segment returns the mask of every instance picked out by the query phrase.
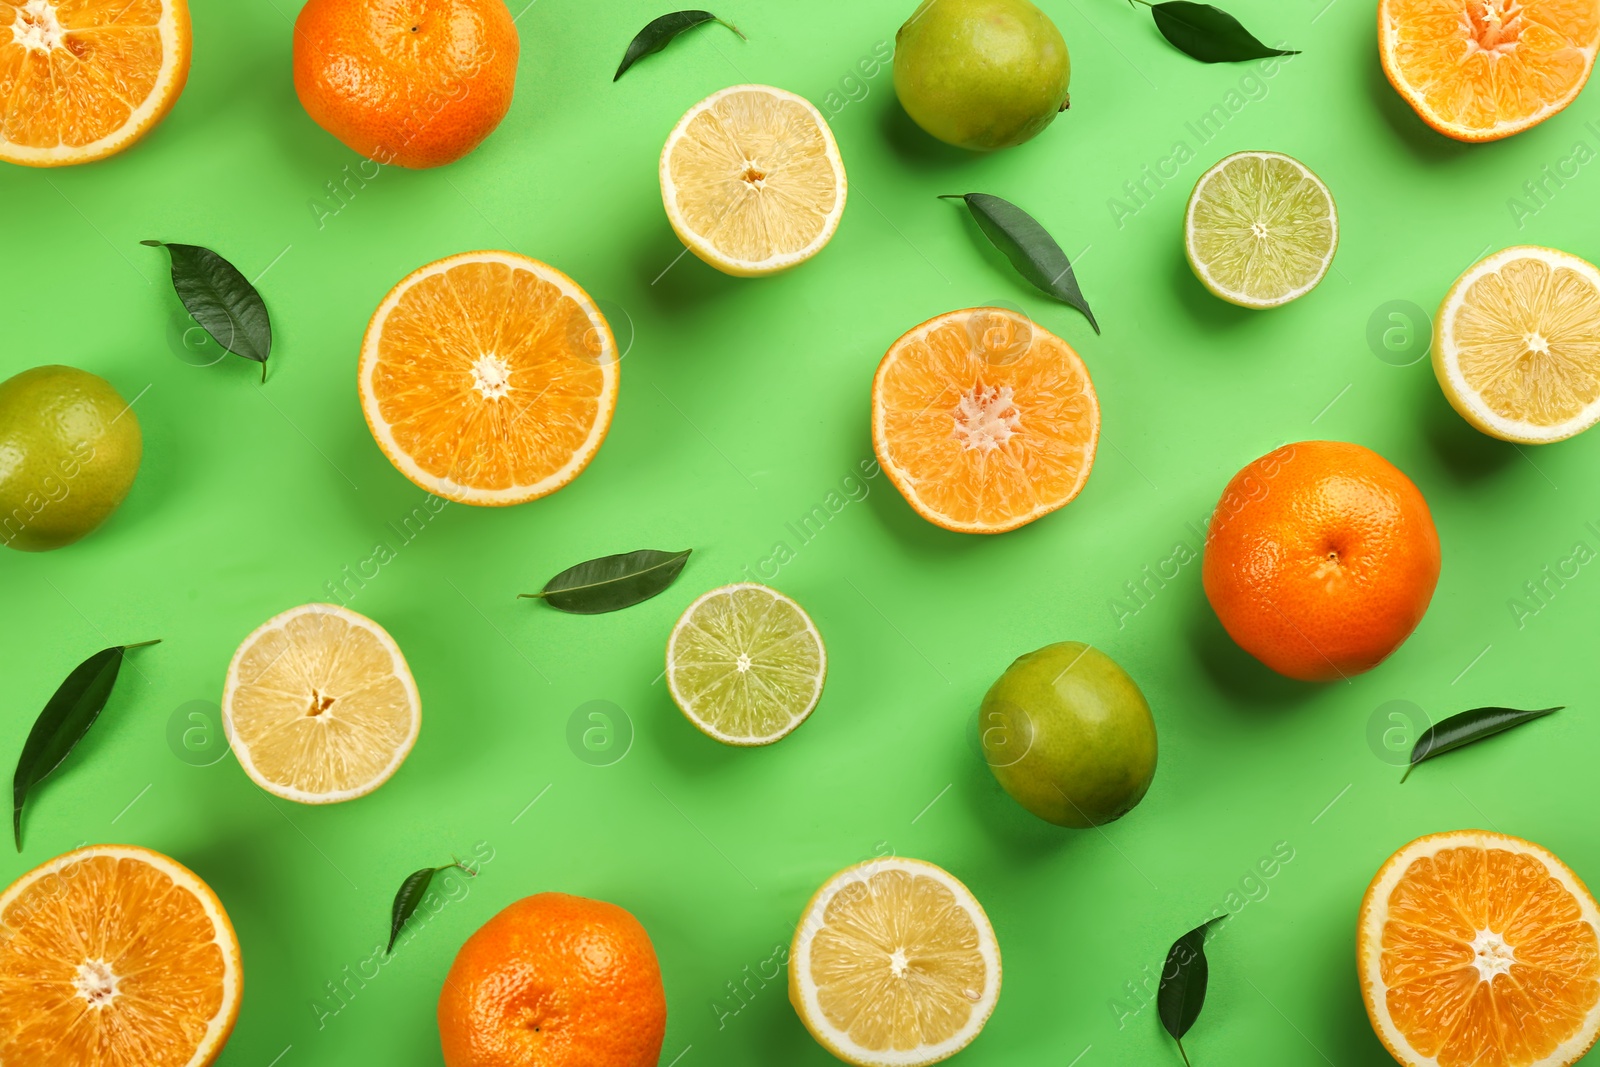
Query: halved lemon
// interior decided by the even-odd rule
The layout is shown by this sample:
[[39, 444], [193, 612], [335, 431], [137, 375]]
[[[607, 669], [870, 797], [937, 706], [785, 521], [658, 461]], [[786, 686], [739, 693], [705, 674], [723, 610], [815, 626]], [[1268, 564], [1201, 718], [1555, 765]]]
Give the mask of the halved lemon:
[[1362, 902], [1357, 929], [1357, 963], [1363, 999], [1376, 1034], [1395, 1059], [1407, 1067], [1565, 1067], [1585, 1055], [1600, 1030], [1600, 911], [1585, 885], [1557, 858], [1539, 845], [1503, 834], [1469, 830], [1428, 835], [1404, 846], [1379, 869]]
[[1435, 373], [1448, 400], [1478, 430], [1502, 440], [1533, 444], [1548, 443], [1571, 437], [1600, 421], [1600, 270], [1584, 260], [1561, 251], [1537, 246], [1517, 246], [1492, 254], [1471, 267], [1453, 285], [1439, 308], [1432, 354]]
[[810, 102], [793, 93], [766, 85], [737, 85], [717, 92], [693, 106], [670, 133], [660, 159], [660, 182], [667, 216], [678, 238], [703, 261], [726, 273], [739, 276], [762, 276], [790, 268], [812, 257], [831, 239], [838, 226], [847, 199], [847, 179], [837, 144], [825, 118]]
[[1379, 0], [1378, 35], [1382, 67], [1391, 84], [1430, 127], [1459, 141], [1480, 142], [1503, 138], [1542, 122], [1572, 103], [1590, 76], [1600, 41], [1600, 5], [1590, 0]]
[[138, 141], [168, 113], [185, 85], [191, 58], [191, 26], [186, 0], [3, 0], [0, 9], [0, 160], [46, 168], [88, 162], [120, 152]]
[[1227, 301], [1253, 310], [1281, 306], [1307, 293], [1319, 283], [1330, 267], [1338, 242], [1337, 212], [1330, 191], [1315, 174], [1294, 158], [1276, 152], [1246, 151], [1227, 156], [1200, 177], [1190, 197], [1185, 216], [1185, 248], [1192, 270], [1210, 292]]
[[828, 666], [820, 632], [796, 602], [772, 589], [755, 583], [742, 583], [711, 590], [692, 603], [676, 623], [669, 638], [666, 655], [666, 681], [672, 697], [689, 721], [709, 736], [730, 745], [749, 746], [773, 743], [793, 731], [810, 715], [820, 698]]
[[924, 861], [887, 856], [847, 868], [825, 883], [806, 906], [793, 939], [789, 967], [789, 996], [804, 1026], [832, 1055], [859, 1067], [919, 1067], [946, 1059], [965, 1048], [984, 1027], [996, 1004], [1002, 980], [998, 942], [983, 908], [963, 884], [943, 869]]
[[395, 641], [377, 623], [342, 606], [309, 603], [273, 617], [247, 637], [236, 652], [228, 670], [222, 704], [223, 719], [228, 739], [246, 774], [266, 791], [301, 803], [332, 803], [366, 795], [391, 777], [409, 753], [420, 730], [420, 699], [413, 677]]
[[946, 529], [969, 533], [997, 533], [1015, 529], [1067, 504], [1081, 492], [1092, 468], [1100, 427], [1098, 400], [1086, 366], [1067, 343], [1019, 313], [988, 306], [945, 313], [910, 330], [891, 346], [877, 369], [872, 391], [872, 430], [875, 455], [895, 486], [922, 517]]
[[449, 500], [478, 505], [512, 505], [542, 497], [566, 485], [590, 463], [607, 433], [616, 403], [620, 360], [609, 324], [589, 295], [568, 276], [546, 264], [512, 252], [483, 251], [458, 254], [421, 267], [396, 285], [379, 306], [366, 331], [358, 374], [362, 409], [379, 448], [401, 473], [426, 491]]
[[0, 899], [0, 1064], [34, 1067], [202, 1067], [215, 1061], [232, 1032], [239, 1011], [243, 976], [238, 940], [222, 904], [202, 879], [169, 857], [130, 845], [95, 845], [61, 855], [19, 877]]

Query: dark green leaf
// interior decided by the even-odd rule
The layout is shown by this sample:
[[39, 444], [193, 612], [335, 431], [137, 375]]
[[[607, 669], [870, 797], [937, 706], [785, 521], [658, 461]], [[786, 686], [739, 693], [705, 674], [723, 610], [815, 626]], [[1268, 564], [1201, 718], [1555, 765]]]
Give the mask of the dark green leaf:
[[391, 953], [399, 933], [424, 898], [435, 874], [454, 865], [439, 867], [428, 867], [420, 869], [407, 876], [400, 887], [392, 903], [390, 936], [385, 952]]
[[136, 644], [110, 647], [96, 653], [77, 666], [60, 685], [37, 718], [26, 740], [15, 771], [13, 787], [15, 843], [20, 853], [21, 819], [24, 803], [29, 791], [55, 770], [90, 729], [108, 700], [127, 650], [158, 642], [149, 641]]
[[1232, 15], [1209, 4], [1194, 3], [1189, 0], [1168, 0], [1150, 5], [1157, 28], [1170, 43], [1192, 57], [1207, 63], [1232, 62], [1298, 54], [1298, 51], [1273, 48], [1263, 43], [1242, 26]]
[[1004, 253], [1019, 273], [1041, 291], [1075, 308], [1085, 315], [1098, 335], [1100, 328], [1079, 287], [1068, 258], [1057, 243], [1041, 225], [1023, 210], [999, 197], [982, 193], [946, 194], [943, 199], [963, 199], [983, 233], [994, 246]]
[[271, 327], [265, 304], [254, 286], [230, 263], [215, 252], [200, 246], [145, 240], [141, 244], [168, 249], [171, 259], [171, 275], [175, 291], [187, 311], [221, 347], [237, 355], [261, 363], [263, 382], [272, 343]]
[[1180, 1041], [1200, 1015], [1206, 994], [1209, 968], [1204, 952], [1206, 934], [1211, 926], [1228, 917], [1219, 916], [1186, 933], [1173, 943], [1166, 958], [1159, 982], [1157, 1002], [1159, 1016], [1163, 1026], [1177, 1043], [1186, 1065], [1189, 1061]]
[[719, 22], [744, 40], [744, 35], [733, 25], [704, 10], [683, 10], [658, 17], [646, 25], [630, 43], [613, 80], [617, 80], [642, 57], [662, 50], [681, 33], [709, 22]]
[[1402, 783], [1417, 764], [1436, 756], [1462, 747], [1563, 709], [1564, 705], [1542, 709], [1522, 710], [1499, 707], [1484, 707], [1463, 712], [1445, 719], [1424, 731], [1415, 744]]
[[669, 552], [654, 550], [641, 550], [589, 560], [563, 571], [550, 580], [540, 593], [520, 594], [520, 598], [538, 598], [565, 612], [581, 614], [598, 614], [622, 609], [652, 598], [670, 586], [682, 570], [692, 550]]

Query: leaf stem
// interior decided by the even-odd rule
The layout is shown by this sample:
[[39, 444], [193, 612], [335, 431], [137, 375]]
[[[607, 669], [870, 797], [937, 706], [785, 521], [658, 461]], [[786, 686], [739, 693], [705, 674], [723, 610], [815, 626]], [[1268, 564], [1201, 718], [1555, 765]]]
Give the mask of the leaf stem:
[[1180, 1052], [1180, 1054], [1186, 1067], [1191, 1067], [1189, 1059], [1182, 1043], [1181, 1038], [1174, 1038]]
[[161, 639], [152, 639], [148, 640], [129, 644], [123, 646], [124, 651], [156, 644], [161, 643]]
[[1407, 767], [1400, 780], [1400, 784], [1404, 784], [1412, 770], [1418, 765], [1414, 762], [1408, 763]]
[[716, 16], [716, 21], [732, 31], [744, 41], [748, 41], [748, 38], [734, 24]]
[[542, 599], [546, 598], [548, 594], [542, 590], [541, 592], [530, 594], [518, 594], [516, 598]]
[[264, 358], [261, 362], [261, 378], [260, 383], [264, 384], [267, 377], [267, 362]]

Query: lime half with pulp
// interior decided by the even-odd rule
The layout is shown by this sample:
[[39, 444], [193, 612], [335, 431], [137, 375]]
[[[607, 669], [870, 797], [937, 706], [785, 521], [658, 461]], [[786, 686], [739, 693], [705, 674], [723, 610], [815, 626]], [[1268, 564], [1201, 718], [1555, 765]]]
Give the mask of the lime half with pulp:
[[808, 615], [791, 599], [767, 587], [751, 582], [714, 589], [693, 602], [674, 626], [666, 650], [666, 679], [671, 696], [685, 715], [699, 730], [726, 744], [744, 746], [769, 744], [789, 734], [809, 716], [820, 698], [826, 672], [826, 655], [820, 635]]
[[1242, 152], [1224, 158], [1198, 179], [1185, 214], [1185, 241], [1188, 260], [1196, 276], [1212, 294], [1240, 306], [1255, 309], [1275, 308], [1306, 294], [1319, 283], [1329, 268], [1339, 239], [1335, 203], [1325, 184], [1303, 164], [1284, 154], [1269, 152]]

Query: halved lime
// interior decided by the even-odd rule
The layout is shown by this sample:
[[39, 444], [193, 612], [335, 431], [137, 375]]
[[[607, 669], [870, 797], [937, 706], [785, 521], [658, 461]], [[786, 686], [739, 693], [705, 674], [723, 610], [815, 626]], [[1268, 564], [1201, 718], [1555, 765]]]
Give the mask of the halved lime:
[[821, 637], [812, 621], [794, 601], [769, 588], [755, 583], [741, 583], [709, 591], [690, 605], [673, 628], [666, 652], [666, 679], [671, 696], [688, 719], [705, 734], [730, 745], [750, 746], [772, 743], [787, 735], [809, 716], [820, 698], [826, 672], [826, 655]]
[[1338, 242], [1337, 212], [1332, 196], [1323, 182], [1300, 162], [1286, 155], [1270, 152], [1240, 152], [1225, 158], [1199, 178], [1185, 212], [1186, 255], [1197, 278], [1216, 296], [1245, 308], [1262, 309], [1280, 306], [1307, 293], [1319, 283], [1329, 268]]

